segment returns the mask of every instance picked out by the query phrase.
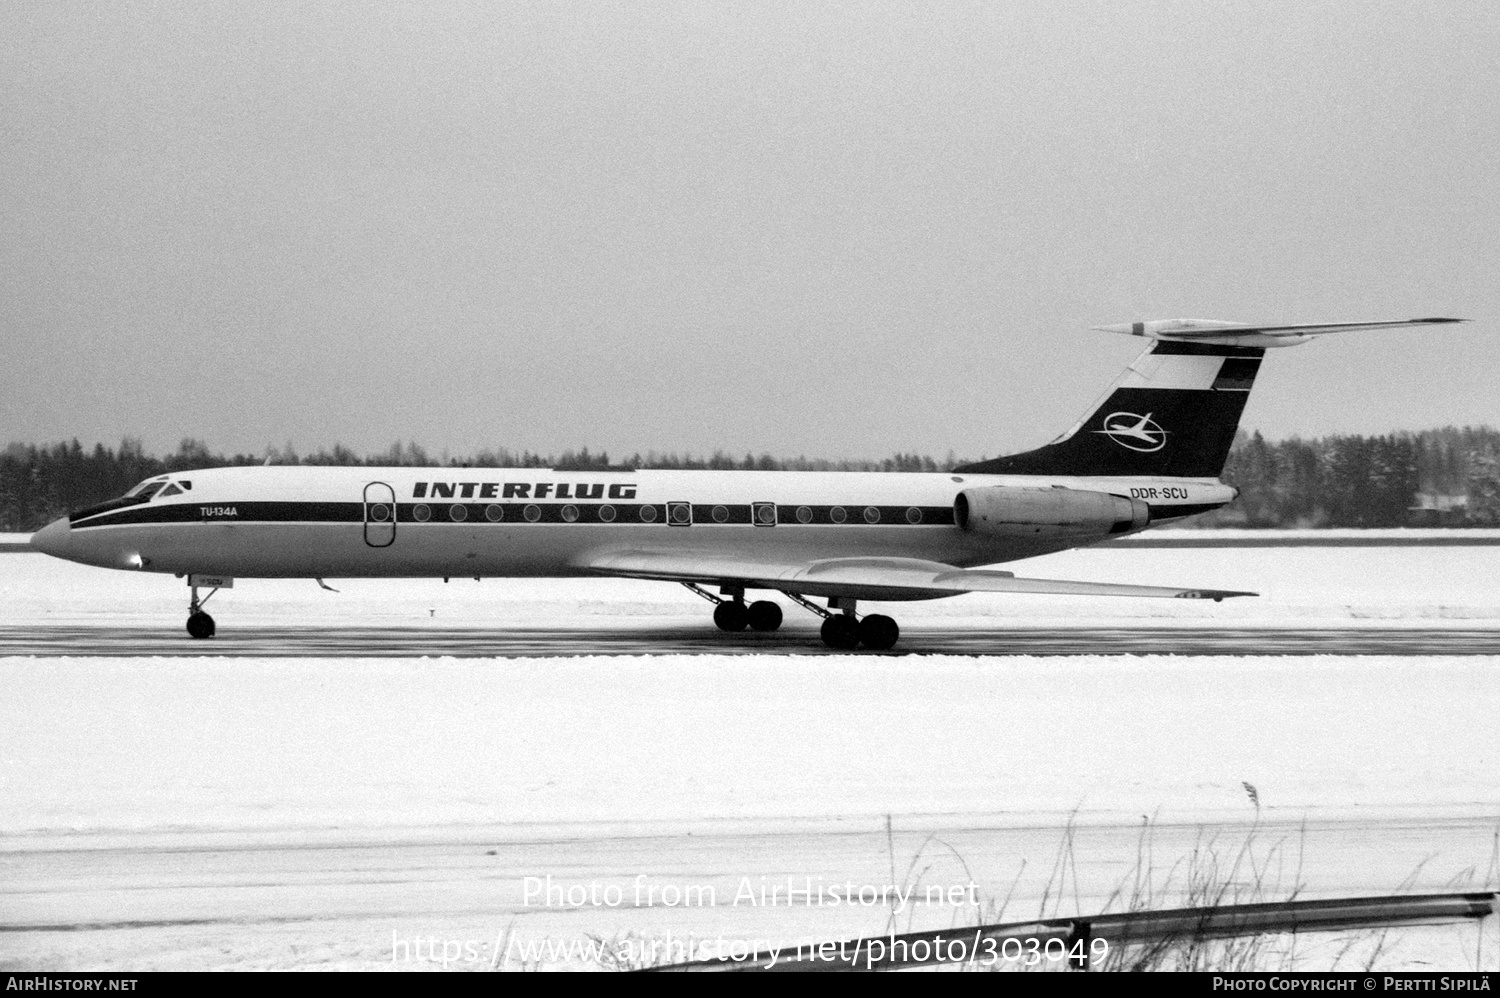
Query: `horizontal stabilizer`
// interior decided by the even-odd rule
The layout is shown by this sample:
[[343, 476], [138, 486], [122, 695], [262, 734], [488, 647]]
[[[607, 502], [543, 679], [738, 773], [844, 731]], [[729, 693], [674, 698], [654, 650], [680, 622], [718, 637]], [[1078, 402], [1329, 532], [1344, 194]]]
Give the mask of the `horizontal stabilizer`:
[[726, 553], [628, 550], [608, 553], [591, 559], [586, 566], [602, 574], [637, 578], [778, 590], [808, 596], [847, 597], [876, 600], [916, 600], [978, 592], [1200, 599], [1217, 600], [1256, 593], [1223, 590], [1018, 578], [1006, 571], [957, 568], [943, 563], [898, 557], [859, 557], [826, 559], [802, 562], [766, 560]]
[[1456, 318], [1430, 317], [1416, 319], [1281, 325], [1260, 325], [1214, 320], [1180, 319], [1147, 321], [1094, 327], [1099, 330], [1165, 340], [1263, 347], [1291, 346], [1308, 341], [1313, 336], [1336, 332], [1377, 329], [1389, 329], [1463, 322], [1468, 320]]

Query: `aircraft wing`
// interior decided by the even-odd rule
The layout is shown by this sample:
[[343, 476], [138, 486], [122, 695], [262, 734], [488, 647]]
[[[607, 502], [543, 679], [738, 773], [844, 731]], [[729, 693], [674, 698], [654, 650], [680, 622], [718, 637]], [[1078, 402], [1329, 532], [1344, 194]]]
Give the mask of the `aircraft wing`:
[[873, 600], [912, 600], [937, 598], [971, 592], [986, 592], [1203, 599], [1217, 600], [1256, 593], [1223, 590], [1018, 578], [1011, 572], [982, 569], [964, 569], [938, 562], [896, 557], [849, 557], [796, 562], [754, 558], [737, 553], [625, 550], [595, 556], [583, 566], [601, 574], [635, 578], [778, 590], [807, 596], [848, 597]]

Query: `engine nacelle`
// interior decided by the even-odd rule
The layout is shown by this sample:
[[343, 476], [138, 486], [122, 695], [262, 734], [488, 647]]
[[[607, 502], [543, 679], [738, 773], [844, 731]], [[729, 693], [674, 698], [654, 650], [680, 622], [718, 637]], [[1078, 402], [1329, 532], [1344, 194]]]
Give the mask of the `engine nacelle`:
[[1143, 501], [1100, 492], [1060, 488], [1038, 488], [1007, 486], [991, 486], [964, 490], [955, 498], [955, 521], [962, 529], [992, 536], [1037, 537], [1101, 537], [1143, 527], [1149, 523], [1149, 506]]

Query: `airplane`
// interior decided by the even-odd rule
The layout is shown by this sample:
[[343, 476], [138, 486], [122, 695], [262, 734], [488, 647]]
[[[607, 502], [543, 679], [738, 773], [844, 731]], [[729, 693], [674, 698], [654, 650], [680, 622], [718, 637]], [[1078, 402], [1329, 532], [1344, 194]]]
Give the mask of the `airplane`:
[[186, 576], [190, 592], [187, 632], [195, 640], [213, 637], [217, 626], [202, 604], [237, 578], [353, 578], [610, 576], [681, 583], [714, 605], [713, 622], [725, 632], [774, 631], [784, 619], [779, 602], [765, 598], [746, 603], [746, 592], [776, 592], [822, 618], [821, 638], [832, 649], [886, 651], [897, 644], [900, 626], [890, 616], [857, 613], [859, 601], [902, 602], [985, 592], [1210, 599], [1257, 595], [1239, 591], [1024, 578], [985, 566], [1081, 547], [1217, 509], [1238, 494], [1219, 478], [1266, 349], [1300, 345], [1326, 333], [1454, 323], [1453, 317], [1402, 320], [1261, 326], [1210, 320], [1164, 320], [1095, 327], [1150, 341], [1099, 403], [1071, 429], [1043, 447], [935, 473], [800, 472], [268, 466], [206, 469], [152, 477], [121, 496], [57, 519], [31, 537], [34, 550], [88, 565]]

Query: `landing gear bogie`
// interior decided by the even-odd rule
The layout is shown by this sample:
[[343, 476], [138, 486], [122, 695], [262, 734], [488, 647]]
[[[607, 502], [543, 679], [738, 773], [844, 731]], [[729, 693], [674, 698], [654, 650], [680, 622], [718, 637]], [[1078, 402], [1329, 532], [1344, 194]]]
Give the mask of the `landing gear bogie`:
[[839, 650], [851, 650], [858, 648], [873, 651], [887, 651], [894, 648], [901, 632], [895, 620], [883, 614], [871, 614], [861, 618], [855, 614], [855, 601], [847, 598], [834, 598], [829, 600], [829, 610], [843, 611], [836, 613], [822, 610], [803, 598], [792, 596], [798, 602], [825, 617], [820, 634], [826, 646]]

